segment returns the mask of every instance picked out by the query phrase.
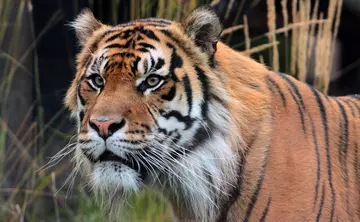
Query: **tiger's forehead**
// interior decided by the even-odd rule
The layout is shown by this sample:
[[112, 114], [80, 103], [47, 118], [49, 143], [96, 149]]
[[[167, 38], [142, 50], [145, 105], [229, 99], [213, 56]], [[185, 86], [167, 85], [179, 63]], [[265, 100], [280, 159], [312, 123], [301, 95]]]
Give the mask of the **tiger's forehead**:
[[102, 74], [105, 76], [110, 73], [115, 69], [119, 72], [126, 73], [136, 77], [150, 73], [154, 73], [161, 74], [161, 69], [166, 67], [167, 58], [170, 56], [169, 51], [166, 47], [162, 47], [163, 43], [160, 39], [162, 34], [156, 30], [158, 27], [151, 26], [147, 27], [140, 23], [133, 26], [118, 30], [106, 31], [106, 35], [99, 41], [97, 52], [92, 55], [91, 61], [86, 71], [88, 75], [94, 72]]

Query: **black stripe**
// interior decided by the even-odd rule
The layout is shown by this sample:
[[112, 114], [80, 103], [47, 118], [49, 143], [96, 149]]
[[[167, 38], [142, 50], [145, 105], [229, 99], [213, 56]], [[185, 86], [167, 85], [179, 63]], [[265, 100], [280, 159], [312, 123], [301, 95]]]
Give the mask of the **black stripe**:
[[108, 59], [105, 64], [104, 67], [105, 73], [107, 73], [108, 72], [111, 67], [112, 69], [112, 64], [110, 59]]
[[89, 56], [85, 65], [85, 70], [84, 68], [85, 72], [88, 70], [88, 69], [92, 61], [92, 56]]
[[283, 74], [279, 75], [285, 80], [288, 82], [291, 87], [295, 92], [303, 109], [305, 110], [305, 105], [304, 105], [302, 97], [297, 87], [294, 83], [290, 78]]
[[[104, 38], [116, 32], [117, 32], [115, 35], [120, 35], [121, 33], [117, 33], [119, 32], [121, 32], [121, 30], [117, 29], [110, 29], [112, 30], [108, 30], [103, 33], [100, 39], [102, 40]], [[112, 38], [114, 39], [117, 37]], [[109, 38], [111, 38], [110, 36]]]
[[85, 100], [81, 95], [81, 85], [82, 81], [81, 79], [77, 87], [77, 94], [79, 98], [81, 105], [84, 106], [86, 105], [86, 101]]
[[314, 95], [319, 108], [320, 113], [322, 120], [322, 124], [324, 132], [325, 141], [325, 145], [327, 162], [328, 177], [328, 181], [331, 191], [331, 214], [330, 221], [332, 221], [334, 214], [335, 204], [336, 200], [335, 191], [332, 182], [332, 167], [331, 163], [329, 139], [328, 122], [326, 111], [325, 107], [319, 93], [312, 87], [310, 87], [310, 88]]
[[188, 49], [184, 47], [185, 45], [185, 43], [174, 37], [172, 33], [168, 30], [160, 30], [161, 34], [162, 32], [163, 34], [174, 42], [175, 42], [178, 47], [187, 54], [190, 55], [192, 54], [190, 53]]
[[109, 35], [113, 33], [117, 33], [110, 37], [105, 41], [106, 43], [116, 39], [116, 38], [123, 39], [128, 39], [133, 33], [134, 35], [134, 29], [130, 29], [132, 28], [125, 30], [114, 29], [110, 30], [109, 30], [103, 33], [102, 38], [100, 39], [102, 39]]
[[94, 87], [87, 81], [84, 82], [89, 86], [87, 87], [90, 87], [93, 91], [97, 91], [99, 89]]
[[[138, 71], [138, 65], [141, 60], [141, 58], [140, 57], [136, 57], [136, 60], [132, 63], [134, 64], [132, 64], [136, 72], [137, 69]], [[134, 73], [135, 75], [135, 72]]]
[[124, 133], [129, 134], [136, 134], [134, 135], [141, 134], [145, 134], [145, 131], [143, 130], [130, 130], [132, 131], [127, 131]]
[[82, 122], [84, 118], [85, 114], [83, 110], [82, 109], [79, 113], [80, 124], [81, 122], [82, 124]]
[[95, 159], [93, 155], [92, 156], [93, 152], [90, 152], [90, 154], [88, 149], [81, 149], [82, 153], [92, 162], [94, 163], [98, 160], [96, 159]]
[[286, 107], [287, 102], [286, 101], [285, 95], [284, 94], [277, 83], [270, 77], [268, 76], [266, 76], [266, 81], [271, 92], [272, 90], [273, 92], [272, 88], [275, 87], [277, 91], [281, 98], [283, 105], [283, 107]]
[[152, 30], [146, 29], [140, 29], [139, 32], [143, 35], [150, 39], [155, 41], [160, 42], [160, 40]]
[[[167, 30], [163, 29], [165, 30], [160, 30], [163, 34], [174, 42], [175, 42], [178, 47], [183, 51], [190, 56], [192, 56], [193, 53], [192, 50], [185, 41], [179, 39], [175, 37], [171, 31]], [[215, 53], [213, 55], [209, 56], [209, 64], [211, 68], [215, 68], [216, 66]], [[215, 44], [211, 46], [214, 47], [215, 52], [216, 52], [216, 44]]]
[[263, 163], [260, 175], [258, 179], [257, 183], [255, 187], [255, 190], [251, 198], [249, 205], [248, 205], [244, 221], [245, 222], [249, 221], [250, 216], [253, 209], [258, 199], [258, 196], [260, 192], [262, 184], [265, 174], [267, 164], [268, 150], [265, 153], [264, 163]]
[[146, 53], [150, 51], [146, 48], [139, 48], [135, 50], [141, 52]]
[[141, 47], [152, 49], [157, 49], [152, 45], [147, 43], [141, 42], [143, 43], [138, 43], [138, 45], [143, 46]]
[[311, 117], [309, 115], [310, 119], [312, 130], [313, 141], [315, 149], [316, 156], [317, 162], [316, 180], [315, 189], [315, 193], [313, 207], [315, 210], [315, 205], [317, 200], [319, 187], [321, 172], [320, 170], [321, 168], [320, 156], [318, 143], [317, 139], [316, 134], [314, 123]]
[[125, 57], [129, 58], [136, 57], [134, 53], [126, 52], [118, 52], [120, 53], [115, 53], [109, 56], [109, 58], [116, 57]]
[[[322, 189], [322, 193], [321, 197], [319, 210], [317, 215], [316, 220], [318, 222], [320, 221], [320, 219], [322, 212], [324, 203], [325, 189], [325, 184], [323, 184]], [[332, 216], [331, 219], [330, 221], [332, 221]]]
[[357, 102], [350, 100], [349, 100], [355, 107], [358, 112], [359, 118], [360, 116], [360, 104], [357, 103]]
[[307, 132], [304, 130], [306, 130], [305, 127], [305, 119], [303, 109], [302, 110], [301, 105], [296, 97], [293, 91], [289, 88], [288, 89], [289, 92], [292, 97], [292, 98], [295, 102], [297, 106], [299, 113], [302, 126], [303, 133]]
[[188, 115], [191, 115], [192, 107], [192, 90], [189, 78], [187, 74], [185, 74], [182, 79], [184, 85], [184, 89], [186, 94], [188, 106]]
[[[163, 133], [167, 135], [167, 133], [166, 129], [159, 128], [161, 127], [159, 126], [157, 121], [155, 117], [151, 111], [150, 107], [149, 106], [145, 106], [147, 107], [147, 110], [153, 120], [155, 125], [157, 126], [160, 133], [162, 132]], [[144, 125], [140, 125], [143, 127], [148, 128]]]
[[118, 38], [120, 38], [121, 35], [124, 35], [122, 31], [121, 33], [118, 33], [108, 38], [105, 42], [106, 43], [107, 43], [114, 40]]
[[147, 125], [145, 124], [141, 124], [141, 127], [145, 128], [148, 132], [151, 132], [151, 128]]
[[177, 39], [174, 37], [172, 32], [168, 30], [164, 29], [165, 30], [160, 30], [161, 34], [162, 33], [176, 43], [177, 43], [177, 44], [180, 48], [182, 45], [179, 39]]
[[172, 110], [168, 112], [162, 111], [164, 110], [159, 110], [161, 116], [167, 119], [171, 118], [172, 117], [176, 118], [178, 121], [184, 123], [186, 127], [185, 126], [185, 130], [189, 129], [192, 125], [194, 123], [194, 119], [193, 119], [189, 116], [184, 116], [179, 112], [175, 110]]
[[305, 124], [304, 115], [305, 107], [302, 96], [301, 95], [298, 88], [297, 87], [293, 81], [287, 76], [285, 74], [279, 73], [280, 76], [289, 84], [292, 89], [291, 91], [294, 91], [296, 96], [296, 98], [293, 94], [292, 96], [297, 105], [298, 105], [302, 124], [302, 128], [304, 133], [306, 132], [305, 128]]
[[241, 187], [242, 189], [243, 179], [243, 171], [245, 163], [245, 162], [249, 149], [245, 149], [245, 153], [239, 153], [239, 156], [240, 160], [237, 167], [237, 171], [236, 186], [233, 187], [230, 191], [228, 197], [224, 203], [220, 211], [220, 213], [218, 217], [217, 222], [222, 222], [227, 221], [227, 219], [228, 213], [231, 207], [233, 206], [240, 195]]
[[[341, 112], [343, 119], [340, 123], [340, 127], [339, 146], [339, 159], [343, 173], [345, 184], [347, 191], [349, 190], [348, 175], [347, 159], [348, 151], [348, 145], [349, 129], [348, 118], [347, 113], [343, 105], [337, 100], [335, 100]], [[349, 212], [349, 192], [346, 192], [346, 207], [348, 214]]]
[[174, 96], [175, 98], [176, 92], [176, 87], [175, 85], [173, 86], [169, 89], [168, 94], [161, 95], [161, 99], [169, 101], [173, 100]]
[[105, 47], [103, 48], [107, 49], [116, 48], [121, 49], [125, 49], [129, 48], [130, 44], [131, 44], [132, 40], [130, 40], [126, 42], [125, 45], [120, 44], [116, 43], [108, 45]]
[[198, 80], [201, 82], [201, 88], [203, 96], [203, 101], [201, 105], [201, 110], [202, 116], [205, 120], [207, 118], [208, 114], [208, 103], [210, 98], [209, 97], [209, 83], [206, 75], [205, 74], [205, 73], [200, 67], [196, 66], [195, 68], [197, 75]]
[[211, 138], [213, 130], [211, 130], [211, 127], [207, 126], [201, 126], [200, 129], [199, 127], [193, 137], [193, 141], [192, 141], [190, 146], [189, 147], [190, 150], [194, 150], [197, 147], [201, 145], [206, 141]]
[[150, 63], [151, 61], [150, 67], [154, 67], [155, 61], [152, 55], [150, 53]]
[[[162, 27], [160, 28], [166, 27], [172, 23], [170, 22], [165, 22], [165, 20], [157, 19], [139, 19], [127, 23], [121, 24], [114, 26], [114, 29], [108, 30], [103, 33], [101, 38], [99, 39], [102, 39], [111, 34], [117, 32], [121, 32], [118, 34], [116, 34], [108, 39], [107, 42], [115, 39], [118, 37], [125, 39], [129, 37], [132, 34], [138, 31], [144, 30], [145, 26]], [[147, 24], [141, 24], [141, 26], [137, 25], [136, 27], [136, 22], [140, 22], [149, 23]], [[124, 29], [124, 28], [129, 28], [125, 30]], [[117, 28], [122, 28], [120, 29], [115, 29]]]
[[159, 70], [160, 69], [164, 66], [165, 62], [163, 59], [159, 58], [154, 68], [156, 69], [154, 70]]
[[[356, 116], [354, 107], [353, 106], [353, 101], [348, 100], [344, 99], [341, 99], [341, 101], [342, 101], [349, 107], [351, 111], [351, 115], [354, 117]], [[341, 98], [334, 98], [336, 100]]]
[[270, 195], [267, 202], [266, 206], [263, 212], [262, 216], [260, 220], [260, 222], [264, 222], [265, 220], [270, 207], [272, 197], [270, 196], [272, 195]]
[[339, 107], [340, 111], [341, 111], [342, 119], [340, 122], [340, 127], [339, 132], [340, 130], [339, 141], [339, 151], [338, 149], [339, 155], [339, 159], [344, 176], [345, 183], [346, 183], [348, 187], [348, 174], [347, 163], [348, 143], [348, 132], [349, 134], [348, 126], [349, 128], [348, 122], [348, 118], [346, 110], [345, 110], [343, 105], [337, 100], [335, 100], [335, 101]]
[[209, 97], [211, 97], [211, 99], [219, 103], [224, 107], [226, 108], [228, 106], [227, 102], [222, 99], [217, 95], [213, 93], [210, 93]]
[[169, 72], [171, 76], [174, 81], [178, 81], [178, 79], [176, 75], [175, 74], [175, 69], [177, 68], [181, 68], [183, 64], [183, 60], [182, 59], [177, 53], [176, 49], [172, 44], [168, 43], [167, 42], [167, 46], [170, 48], [172, 48], [172, 52], [170, 65]]

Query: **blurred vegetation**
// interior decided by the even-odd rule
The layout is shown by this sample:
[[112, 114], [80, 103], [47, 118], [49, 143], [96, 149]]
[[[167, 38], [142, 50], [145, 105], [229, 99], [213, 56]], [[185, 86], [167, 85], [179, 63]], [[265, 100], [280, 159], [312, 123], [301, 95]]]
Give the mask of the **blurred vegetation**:
[[[32, 4], [30, 0], [0, 0], [0, 70], [1, 74], [0, 91], [0, 127], [0, 221], [106, 221], [98, 206], [80, 178], [76, 178], [74, 187], [63, 184], [71, 169], [68, 156], [45, 171], [38, 171], [61, 146], [54, 144], [54, 137], [67, 141], [73, 140], [72, 132], [61, 131], [61, 126], [69, 123], [64, 109], [60, 110], [50, 121], [45, 122], [39, 82], [39, 76], [47, 73], [39, 73], [36, 46], [41, 36], [54, 26], [63, 17], [60, 12], [54, 14], [39, 35], [35, 36], [32, 18]], [[336, 38], [342, 4], [342, 0], [330, 0], [327, 17], [317, 12], [318, 0], [313, 7], [308, 0], [282, 1], [282, 8], [275, 8], [274, 0], [267, 0], [268, 9], [267, 16], [268, 32], [251, 38], [251, 29], [248, 25], [246, 15], [236, 13], [236, 18], [243, 17], [244, 24], [234, 24], [224, 30], [222, 38], [225, 42], [236, 42], [233, 47], [278, 71], [286, 72], [304, 81], [308, 78], [309, 73], [315, 73], [314, 83], [319, 90], [327, 92], [332, 66], [334, 43]], [[120, 0], [102, 1], [90, 0], [89, 4], [91, 9], [96, 12], [98, 18], [110, 24], [116, 24], [120, 21], [124, 21], [155, 16], [180, 21], [192, 10], [200, 5], [209, 4], [215, 7], [223, 1], [212, 0], [134, 0], [125, 5], [127, 14], [119, 14]], [[120, 221], [171, 221], [168, 205], [160, 197], [149, 191], [143, 191], [138, 196], [134, 195], [129, 203], [128, 215]], [[10, 110], [9, 105], [14, 103], [13, 93], [21, 88], [15, 88], [19, 73], [28, 77], [28, 84], [33, 84], [35, 94], [31, 95], [35, 99], [21, 111], [23, 115], [21, 121], [14, 124], [12, 114], [17, 107]], [[284, 22], [283, 27], [276, 27], [275, 10], [282, 10]], [[25, 31], [31, 41], [26, 48], [21, 48]], [[241, 11], [241, 9], [233, 8], [233, 1], [228, 1], [225, 11], [225, 18], [228, 10]], [[78, 1], [73, 1], [74, 12], [80, 12]], [[236, 32], [238, 37], [241, 31], [241, 40], [232, 39]]]

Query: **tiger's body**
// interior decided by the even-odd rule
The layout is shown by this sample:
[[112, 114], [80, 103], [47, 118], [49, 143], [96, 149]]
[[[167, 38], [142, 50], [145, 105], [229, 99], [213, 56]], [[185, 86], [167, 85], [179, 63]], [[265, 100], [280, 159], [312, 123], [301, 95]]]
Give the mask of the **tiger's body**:
[[171, 203], [176, 219], [182, 221], [360, 221], [360, 171], [358, 147], [360, 142], [360, 96], [336, 97], [324, 96], [313, 88], [286, 75], [272, 72], [262, 65], [218, 42], [221, 26], [215, 14], [208, 9], [202, 8], [192, 13], [183, 25], [165, 20], [157, 19], [138, 20], [134, 22], [113, 27], [102, 25], [88, 12], [81, 14], [74, 24], [83, 49], [78, 58], [77, 74], [67, 94], [66, 103], [78, 121], [78, 147], [76, 151], [77, 166], [85, 168], [92, 184], [100, 193], [109, 192], [111, 201], [121, 201], [127, 192], [136, 191], [143, 186], [149, 186], [160, 192]]

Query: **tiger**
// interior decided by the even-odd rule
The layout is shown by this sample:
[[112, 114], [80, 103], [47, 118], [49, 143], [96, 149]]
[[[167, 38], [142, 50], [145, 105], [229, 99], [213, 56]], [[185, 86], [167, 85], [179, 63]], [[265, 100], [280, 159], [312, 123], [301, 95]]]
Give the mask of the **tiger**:
[[[102, 197], [110, 206], [106, 217], [121, 211], [128, 196], [146, 188], [153, 189], [169, 203], [175, 221], [233, 222], [238, 221], [360, 221], [360, 169], [359, 165], [360, 127], [360, 95], [333, 97], [324, 94], [308, 84], [297, 80], [289, 75], [272, 71], [269, 67], [221, 42], [222, 25], [216, 12], [207, 5], [194, 9], [182, 22], [155, 18], [144, 18], [113, 26], [104, 24], [97, 20], [89, 9], [84, 9], [71, 23], [81, 48], [76, 59], [76, 74], [66, 94], [64, 102], [77, 124], [77, 145], [74, 153], [75, 169], [80, 170], [96, 195]], [[121, 220], [121, 213], [114, 220]]]

